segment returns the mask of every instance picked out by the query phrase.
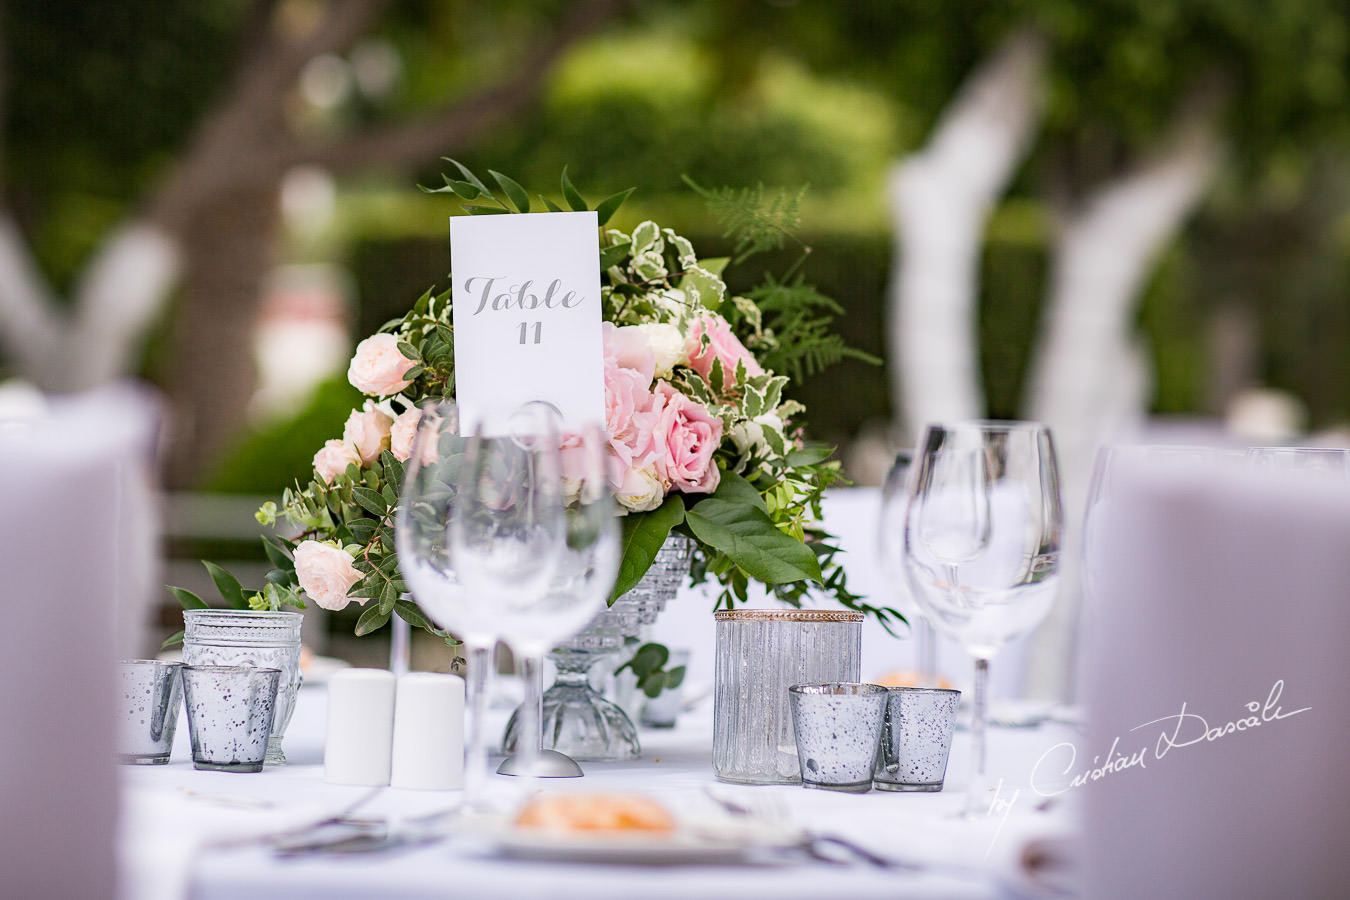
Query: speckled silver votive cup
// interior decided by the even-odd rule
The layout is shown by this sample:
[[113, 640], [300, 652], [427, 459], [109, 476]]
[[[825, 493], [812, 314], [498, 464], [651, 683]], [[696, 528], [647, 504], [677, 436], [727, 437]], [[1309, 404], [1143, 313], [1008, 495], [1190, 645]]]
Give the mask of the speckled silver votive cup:
[[877, 685], [841, 682], [791, 685], [789, 691], [802, 783], [807, 787], [850, 792], [865, 792], [870, 790], [888, 696], [887, 689]]
[[194, 768], [233, 772], [258, 772], [262, 769], [273, 725], [273, 717], [281, 674], [280, 669], [243, 666], [185, 666], [182, 672]]
[[942, 791], [953, 735], [961, 691], [946, 689], [910, 687], [893, 687], [888, 689], [889, 695], [882, 731], [881, 744], [873, 779], [877, 790], [904, 792], [933, 792]]
[[119, 660], [119, 717], [119, 758], [122, 763], [138, 765], [162, 765], [169, 761], [181, 700], [182, 686], [181, 663], [152, 660]]

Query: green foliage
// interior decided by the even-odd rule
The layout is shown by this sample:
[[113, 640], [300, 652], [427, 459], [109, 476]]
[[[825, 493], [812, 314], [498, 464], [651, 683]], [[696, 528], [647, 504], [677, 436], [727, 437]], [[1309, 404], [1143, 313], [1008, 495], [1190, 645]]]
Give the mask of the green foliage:
[[625, 669], [630, 669], [637, 678], [637, 686], [648, 698], [655, 698], [664, 690], [678, 688], [683, 682], [686, 671], [686, 666], [679, 666], [668, 670], [664, 668], [670, 657], [670, 652], [664, 645], [657, 643], [646, 643], [637, 648], [630, 659], [616, 668], [613, 674], [618, 675]]
[[804, 186], [793, 193], [782, 190], [773, 192], [767, 196], [762, 182], [753, 188], [736, 189], [728, 187], [708, 190], [686, 176], [685, 182], [707, 202], [710, 211], [726, 236], [734, 239], [735, 262], [740, 262], [753, 255], [775, 249], [780, 249], [789, 237], [796, 241], [795, 233], [800, 223], [800, 204], [807, 190]]

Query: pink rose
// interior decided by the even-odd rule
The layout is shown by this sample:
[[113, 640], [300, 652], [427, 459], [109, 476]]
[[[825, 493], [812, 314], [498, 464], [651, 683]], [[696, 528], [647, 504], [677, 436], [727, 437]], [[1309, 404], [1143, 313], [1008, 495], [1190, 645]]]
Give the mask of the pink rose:
[[422, 416], [421, 410], [414, 408], [401, 413], [394, 421], [390, 429], [390, 449], [395, 458], [401, 461], [406, 461], [411, 454], [416, 432]]
[[[686, 343], [690, 365], [705, 379], [709, 378], [715, 360], [721, 360], [724, 382], [727, 387], [735, 385], [737, 364], [743, 362], [747, 376], [763, 374], [764, 370], [732, 331], [728, 322], [717, 313], [705, 312], [691, 323]], [[703, 346], [702, 338], [706, 334], [708, 338], [707, 347]]]
[[301, 588], [318, 606], [331, 611], [341, 610], [353, 599], [363, 605], [368, 598], [349, 598], [346, 593], [363, 577], [353, 564], [353, 557], [343, 549], [313, 540], [305, 540], [294, 551], [295, 570]]
[[416, 364], [398, 350], [396, 337], [391, 334], [383, 333], [371, 336], [360, 342], [349, 367], [348, 376], [350, 383], [363, 393], [375, 396], [386, 396], [396, 394], [408, 387], [412, 382], [403, 379], [403, 373]]
[[602, 324], [604, 352], [607, 362], [611, 361], [619, 367], [634, 371], [645, 378], [644, 388], [650, 385], [655, 373], [656, 360], [647, 336], [639, 326], [631, 326], [617, 327], [611, 323], [607, 322]]
[[331, 484], [336, 476], [346, 471], [348, 464], [361, 465], [361, 459], [354, 447], [343, 439], [333, 439], [326, 442], [314, 457], [313, 465], [317, 473], [325, 484]]
[[613, 453], [626, 468], [652, 457], [654, 450], [652, 431], [656, 421], [652, 412], [653, 396], [648, 389], [650, 379], [631, 369], [618, 366], [607, 359], [604, 370], [606, 427]]
[[352, 446], [362, 463], [369, 464], [375, 461], [380, 455], [382, 451], [390, 446], [392, 418], [381, 410], [373, 408], [368, 402], [366, 409], [353, 411], [349, 416], [344, 426], [343, 441]]
[[720, 471], [713, 460], [713, 454], [721, 443], [723, 423], [702, 406], [662, 382], [656, 388], [657, 421], [653, 437], [657, 448], [655, 463], [658, 474], [676, 489], [686, 493], [712, 493], [720, 482]]

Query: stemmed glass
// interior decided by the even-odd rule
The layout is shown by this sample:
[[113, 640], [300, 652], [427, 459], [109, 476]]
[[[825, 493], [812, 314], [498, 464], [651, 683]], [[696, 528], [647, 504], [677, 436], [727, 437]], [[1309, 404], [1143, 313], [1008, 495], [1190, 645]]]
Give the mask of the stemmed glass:
[[486, 693], [495, 643], [549, 587], [566, 539], [558, 436], [551, 418], [529, 404], [512, 416], [503, 434], [489, 434], [477, 429], [465, 435], [455, 403], [444, 401], [425, 405], [406, 470], [396, 530], [401, 570], [420, 606], [437, 624], [461, 637], [468, 652], [468, 727], [465, 806], [471, 809], [480, 805], [488, 771], [484, 718]]
[[518, 754], [504, 762], [499, 773], [560, 777], [581, 775], [580, 767], [562, 753], [542, 750], [542, 660], [556, 642], [572, 637], [602, 611], [617, 575], [620, 553], [620, 528], [608, 479], [606, 434], [599, 425], [587, 425], [565, 436], [560, 454], [565, 497], [566, 540], [555, 575], [540, 598], [519, 616], [503, 623], [502, 638], [520, 661], [526, 691], [525, 700], [508, 725], [504, 749]]
[[919, 443], [916, 470], [910, 479], [903, 540], [905, 570], [916, 602], [937, 629], [960, 641], [975, 662], [972, 778], [965, 815], [980, 815], [985, 780], [988, 676], [990, 660], [1005, 643], [1032, 630], [1048, 613], [1057, 585], [1063, 516], [1056, 459], [1048, 428], [1033, 422], [971, 422], [927, 425]]
[[1302, 447], [1253, 447], [1247, 449], [1245, 456], [1248, 462], [1259, 468], [1282, 471], [1297, 472], [1302, 475], [1325, 476], [1343, 479], [1350, 478], [1350, 450], [1338, 448]]
[[921, 686], [936, 686], [936, 634], [932, 625], [904, 588], [905, 578], [903, 552], [905, 513], [908, 499], [907, 482], [914, 455], [910, 449], [898, 452], [885, 480], [882, 491], [878, 535], [878, 553], [883, 570], [891, 582], [894, 595], [911, 624], [916, 640], [916, 654]]

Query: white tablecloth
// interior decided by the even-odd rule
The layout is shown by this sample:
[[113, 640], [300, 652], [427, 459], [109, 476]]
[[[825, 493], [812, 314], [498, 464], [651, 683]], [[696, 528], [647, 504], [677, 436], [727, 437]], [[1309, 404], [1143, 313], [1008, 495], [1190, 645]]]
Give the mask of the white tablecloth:
[[[272, 830], [321, 817], [369, 793], [369, 789], [330, 785], [323, 782], [322, 741], [326, 695], [321, 687], [305, 687], [285, 741], [288, 764], [250, 775], [194, 771], [185, 744], [185, 721], [169, 766], [123, 769], [123, 822], [119, 842], [125, 899], [165, 900], [186, 895], [199, 900], [467, 897], [614, 898], [681, 896], [708, 900], [719, 897], [986, 897], [1035, 895], [1020, 862], [1029, 840], [1071, 834], [1070, 801], [1041, 812], [1031, 781], [1044, 791], [1055, 788], [1050, 764], [1036, 764], [1053, 745], [1076, 740], [1076, 732], [1060, 725], [990, 731], [991, 814], [973, 822], [954, 818], [964, 799], [970, 735], [958, 731], [944, 792], [933, 794], [840, 794], [791, 786], [739, 787], [719, 784], [710, 771], [711, 702], [687, 715], [674, 731], [642, 731], [643, 757], [630, 763], [587, 763], [584, 783], [568, 781], [566, 788], [646, 792], [685, 807], [703, 795], [704, 787], [778, 795], [797, 825], [850, 838], [884, 854], [936, 863], [933, 871], [882, 870], [862, 864], [832, 865], [790, 855], [762, 859], [751, 865], [662, 867], [531, 862], [501, 858], [489, 843], [462, 837], [429, 846], [370, 856], [281, 860], [259, 847], [221, 848], [224, 839]], [[448, 808], [461, 794], [386, 789], [361, 808], [364, 815], [415, 814]], [[506, 801], [519, 791], [519, 781], [493, 775], [491, 791]]]

